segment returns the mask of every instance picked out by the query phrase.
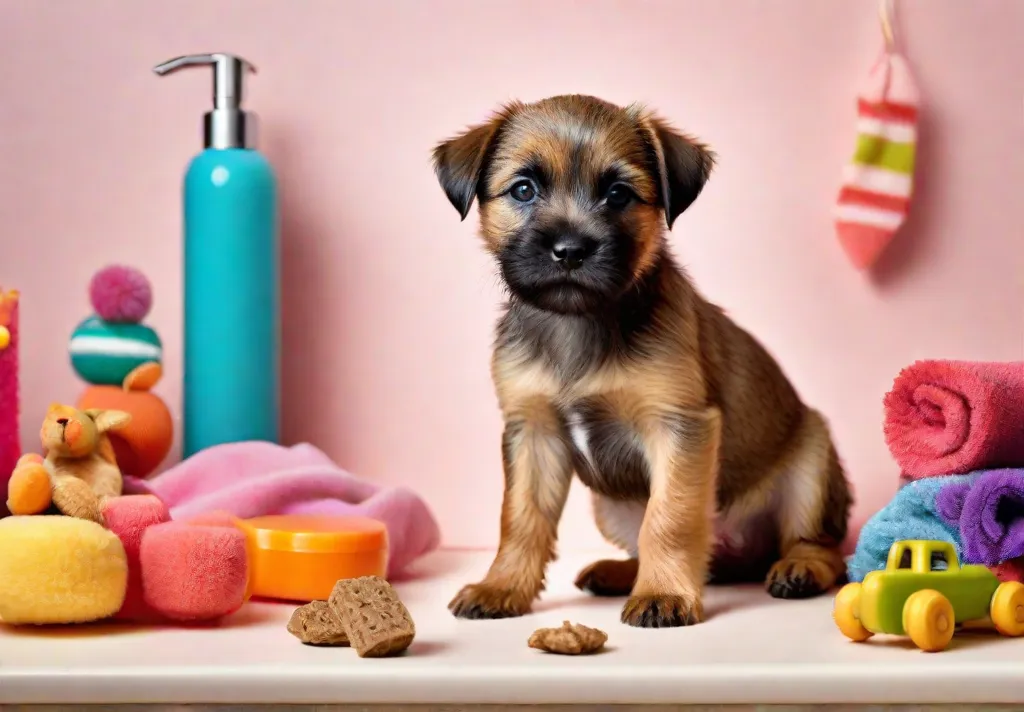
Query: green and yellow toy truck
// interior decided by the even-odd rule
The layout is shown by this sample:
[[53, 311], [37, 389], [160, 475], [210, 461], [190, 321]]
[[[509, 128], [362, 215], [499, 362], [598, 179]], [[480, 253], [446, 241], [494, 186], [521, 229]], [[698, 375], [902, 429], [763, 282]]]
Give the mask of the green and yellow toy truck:
[[1017, 582], [1001, 582], [987, 567], [978, 565], [960, 565], [954, 545], [943, 541], [908, 540], [895, 542], [890, 549], [885, 570], [869, 572], [861, 583], [848, 583], [835, 596], [833, 617], [840, 631], [848, 638], [857, 642], [865, 641], [875, 634], [907, 635], [919, 649], [929, 652], [939, 652], [947, 647], [957, 627], [967, 623], [991, 623], [1003, 636], [1024, 636], [1024, 584]]

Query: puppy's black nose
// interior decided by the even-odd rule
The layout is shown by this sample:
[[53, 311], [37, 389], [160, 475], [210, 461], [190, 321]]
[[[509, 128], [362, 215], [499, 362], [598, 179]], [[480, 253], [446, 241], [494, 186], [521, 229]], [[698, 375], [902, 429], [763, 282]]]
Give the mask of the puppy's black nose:
[[65, 418], [61, 418], [56, 421], [62, 426], [66, 426], [68, 424], [69, 420], [70, 419]]
[[596, 244], [594, 240], [580, 236], [570, 235], [556, 239], [551, 250], [552, 259], [566, 270], [575, 270], [582, 266], [587, 258], [595, 252]]

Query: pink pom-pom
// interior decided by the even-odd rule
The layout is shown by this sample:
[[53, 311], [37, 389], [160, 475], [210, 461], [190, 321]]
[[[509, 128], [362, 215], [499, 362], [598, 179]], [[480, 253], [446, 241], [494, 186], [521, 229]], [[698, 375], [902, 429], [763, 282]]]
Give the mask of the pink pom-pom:
[[105, 268], [96, 273], [90, 282], [89, 291], [91, 303], [97, 315], [105, 321], [115, 323], [140, 323], [150, 311], [152, 304], [152, 290], [149, 280], [137, 269], [125, 266], [113, 265]]

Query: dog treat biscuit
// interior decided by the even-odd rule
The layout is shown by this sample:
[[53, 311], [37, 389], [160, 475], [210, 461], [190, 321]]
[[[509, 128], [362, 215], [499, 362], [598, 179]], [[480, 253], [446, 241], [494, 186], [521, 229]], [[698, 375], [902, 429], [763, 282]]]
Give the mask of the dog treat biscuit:
[[542, 628], [535, 631], [528, 640], [529, 647], [552, 653], [570, 655], [591, 654], [601, 649], [607, 641], [607, 634], [601, 630], [577, 624], [573, 624], [569, 621], [565, 621], [560, 628]]
[[369, 576], [360, 578], [340, 580], [335, 586], [329, 600], [332, 611], [342, 624], [351, 645], [360, 657], [380, 657], [398, 654], [407, 649], [415, 637], [415, 625], [407, 609], [389, 583], [380, 577]]
[[320, 646], [349, 646], [349, 641], [341, 623], [335, 615], [327, 601], [314, 601], [296, 609], [287, 624], [287, 630], [302, 642], [309, 645]]

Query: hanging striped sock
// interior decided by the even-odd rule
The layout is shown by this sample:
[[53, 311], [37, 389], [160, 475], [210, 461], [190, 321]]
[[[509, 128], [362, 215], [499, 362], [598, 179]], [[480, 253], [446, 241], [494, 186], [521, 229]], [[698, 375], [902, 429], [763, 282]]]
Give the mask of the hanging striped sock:
[[836, 226], [839, 240], [848, 257], [858, 269], [867, 269], [874, 263], [905, 221], [912, 193], [916, 146], [919, 97], [913, 78], [903, 57], [893, 52], [886, 52], [870, 73], [867, 83], [858, 98], [857, 145], [852, 161], [846, 165], [836, 210]]

